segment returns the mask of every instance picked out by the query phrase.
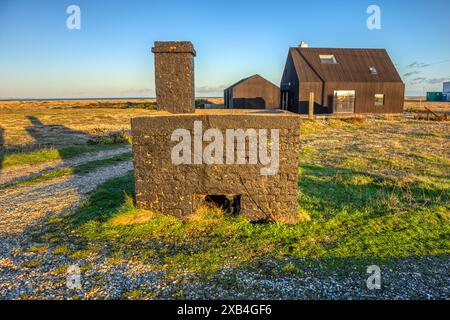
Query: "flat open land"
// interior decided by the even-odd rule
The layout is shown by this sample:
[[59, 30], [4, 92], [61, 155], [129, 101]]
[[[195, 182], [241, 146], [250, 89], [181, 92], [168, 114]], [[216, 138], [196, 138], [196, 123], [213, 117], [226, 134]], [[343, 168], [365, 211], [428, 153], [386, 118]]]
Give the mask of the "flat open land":
[[[136, 208], [133, 203], [134, 185], [129, 132], [131, 117], [154, 113], [152, 101], [94, 101], [0, 102], [0, 299], [7, 299], [196, 299], [450, 299], [450, 122], [425, 121], [404, 117], [392, 119], [380, 117], [337, 119], [301, 120], [301, 139], [298, 192], [298, 224], [252, 223], [241, 217], [230, 216], [219, 208], [206, 207], [183, 219]], [[367, 267], [377, 265], [381, 271], [381, 288], [372, 290], [367, 287]], [[80, 268], [81, 288], [67, 286], [69, 268]], [[417, 102], [408, 102], [408, 108], [417, 108]]]
[[415, 112], [426, 112], [426, 108], [427, 108], [439, 114], [446, 113], [450, 115], [450, 102], [429, 102], [425, 101], [425, 98], [421, 97], [417, 97], [415, 98], [409, 98], [405, 100], [404, 105], [404, 110], [408, 112], [412, 111]]

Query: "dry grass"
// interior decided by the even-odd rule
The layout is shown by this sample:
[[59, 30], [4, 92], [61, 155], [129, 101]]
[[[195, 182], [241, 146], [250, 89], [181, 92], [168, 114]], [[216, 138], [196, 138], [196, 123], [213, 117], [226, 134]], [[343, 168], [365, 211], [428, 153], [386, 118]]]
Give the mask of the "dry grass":
[[114, 226], [119, 226], [136, 225], [148, 223], [152, 219], [156, 216], [153, 212], [146, 210], [137, 210], [132, 212], [118, 216], [114, 217], [110, 220], [111, 225]]
[[426, 111], [425, 107], [437, 113], [450, 113], [450, 102], [430, 102], [424, 101], [424, 97], [422, 101], [421, 102], [420, 98], [409, 98], [411, 99], [406, 99], [404, 103], [404, 110], [408, 112], [426, 112]]
[[284, 214], [280, 215], [278, 214], [274, 214], [273, 220], [276, 222], [287, 225], [297, 225], [297, 224], [311, 221], [311, 217], [310, 216], [306, 211], [302, 210], [301, 210], [294, 214]]
[[155, 111], [142, 109], [110, 109], [93, 107], [80, 109], [77, 107], [95, 105], [96, 101], [64, 101], [16, 102], [0, 102], [0, 129], [3, 133], [3, 138], [0, 138], [6, 148], [12, 148], [17, 145], [56, 146], [56, 147], [85, 142], [100, 131], [105, 132], [113, 132], [128, 131], [130, 127], [130, 118], [153, 113]]

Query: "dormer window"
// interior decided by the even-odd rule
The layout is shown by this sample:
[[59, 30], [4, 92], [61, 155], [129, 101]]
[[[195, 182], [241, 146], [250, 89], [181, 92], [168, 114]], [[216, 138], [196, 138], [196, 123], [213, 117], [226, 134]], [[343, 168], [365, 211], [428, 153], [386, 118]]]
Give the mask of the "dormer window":
[[328, 54], [326, 55], [319, 55], [319, 57], [321, 61], [322, 64], [337, 64], [337, 61], [334, 55], [332, 54]]
[[378, 72], [377, 68], [372, 66], [373, 67], [369, 67], [369, 70], [372, 75], [377, 75], [378, 73]]

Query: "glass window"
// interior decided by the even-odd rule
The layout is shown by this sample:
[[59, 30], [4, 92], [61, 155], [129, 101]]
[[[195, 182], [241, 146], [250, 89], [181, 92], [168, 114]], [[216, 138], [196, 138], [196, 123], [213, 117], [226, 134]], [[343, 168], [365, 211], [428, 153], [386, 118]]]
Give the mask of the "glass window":
[[383, 106], [384, 104], [384, 94], [375, 94], [375, 106]]
[[376, 75], [378, 74], [378, 71], [376, 67], [369, 67], [369, 70], [371, 74]]
[[356, 93], [355, 90], [336, 90], [335, 92], [334, 90], [333, 112], [336, 113], [353, 113], [354, 111], [355, 101], [355, 97]]
[[335, 64], [338, 62], [333, 54], [328, 54], [326, 55], [319, 55], [320, 59], [322, 64]]

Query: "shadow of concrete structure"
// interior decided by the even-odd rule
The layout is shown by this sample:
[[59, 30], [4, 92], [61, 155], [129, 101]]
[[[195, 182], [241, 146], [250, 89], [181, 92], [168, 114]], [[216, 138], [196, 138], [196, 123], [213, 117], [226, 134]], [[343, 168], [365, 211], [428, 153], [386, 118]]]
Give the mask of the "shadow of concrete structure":
[[31, 122], [31, 126], [24, 127], [28, 133], [35, 141], [34, 145], [38, 148], [43, 147], [51, 147], [55, 148], [60, 149], [67, 144], [65, 138], [70, 137], [72, 138], [67, 140], [74, 141], [73, 137], [76, 137], [78, 141], [83, 143], [88, 141], [97, 137], [96, 135], [88, 134], [82, 131], [72, 129], [63, 125], [46, 125], [39, 119], [35, 116], [29, 115], [25, 117]]
[[[102, 144], [116, 144], [119, 146], [124, 146], [126, 142], [119, 142], [124, 140], [114, 134], [109, 133], [105, 140], [103, 134], [95, 135], [72, 129], [62, 125], [46, 125], [40, 119], [35, 116], [29, 115], [25, 117], [31, 122], [31, 125], [24, 127], [25, 131], [33, 138], [34, 142], [26, 145], [4, 145], [1, 151], [3, 167], [0, 177], [0, 188], [6, 187], [11, 185], [64, 167], [76, 165], [78, 163], [83, 162], [83, 157], [89, 157], [89, 153], [95, 153], [92, 160], [97, 160], [98, 157], [111, 156], [116, 155], [114, 149], [89, 146], [89, 144], [95, 145]], [[54, 149], [57, 153], [56, 158], [54, 152], [51, 159], [44, 159], [35, 165], [23, 167], [20, 171], [15, 167], [9, 168], [5, 168], [6, 163], [5, 160], [8, 155], [17, 154], [23, 154], [44, 149]], [[88, 143], [91, 139], [92, 143]], [[35, 156], [39, 157], [39, 153]]]
[[[19, 145], [6, 145], [4, 135], [4, 129], [0, 129], [0, 175], [0, 187], [5, 187], [20, 181], [29, 179], [63, 167], [66, 165], [66, 159], [74, 157], [74, 150], [66, 145], [64, 136], [77, 135], [81, 137], [82, 144], [89, 140], [98, 137], [83, 132], [71, 129], [62, 125], [46, 125], [36, 117], [30, 115], [25, 117], [31, 122], [31, 126], [27, 126], [24, 128], [27, 132], [34, 140], [33, 144]], [[53, 148], [58, 152], [59, 158], [59, 162], [54, 165], [31, 170], [25, 169], [18, 174], [16, 169], [8, 170], [5, 167], [5, 160], [8, 155], [26, 153], [49, 148]]]

